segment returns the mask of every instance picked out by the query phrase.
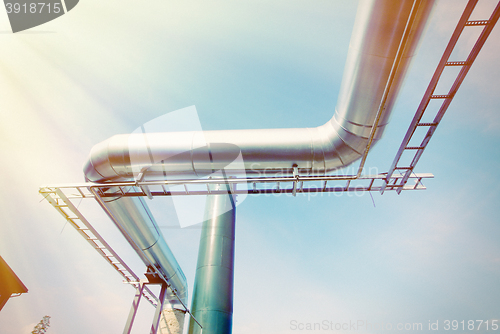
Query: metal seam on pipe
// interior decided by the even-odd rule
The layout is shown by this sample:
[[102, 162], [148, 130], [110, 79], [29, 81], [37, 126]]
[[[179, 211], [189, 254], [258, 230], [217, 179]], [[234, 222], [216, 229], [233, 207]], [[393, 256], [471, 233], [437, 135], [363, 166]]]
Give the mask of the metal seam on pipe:
[[[397, 67], [393, 77], [385, 79], [377, 84], [380, 88], [366, 88], [365, 81], [370, 81], [372, 77], [388, 76], [393, 63], [394, 55], [401, 41], [389, 41], [393, 51], [384, 51], [385, 58], [375, 54], [370, 48], [377, 48], [379, 44], [384, 42], [384, 36], [371, 36], [369, 27], [364, 30], [366, 37], [356, 39], [361, 40], [360, 45], [351, 45], [347, 64], [346, 73], [353, 72], [351, 76], [344, 74], [341, 92], [335, 114], [327, 124], [332, 124], [328, 131], [322, 131], [326, 125], [315, 128], [324, 135], [317, 139], [310, 135], [311, 130], [307, 129], [308, 135], [300, 131], [306, 129], [281, 129], [233, 131], [229, 130], [204, 132], [207, 146], [202, 154], [195, 155], [193, 150], [196, 134], [194, 133], [188, 146], [176, 145], [179, 152], [190, 152], [190, 168], [180, 167], [176, 169], [169, 165], [168, 158], [162, 165], [170, 176], [180, 173], [187, 175], [199, 176], [228, 165], [229, 161], [220, 160], [206, 168], [202, 158], [203, 154], [211, 154], [210, 144], [220, 142], [233, 143], [241, 148], [244, 161], [249, 161], [245, 168], [248, 173], [251, 164], [259, 164], [259, 168], [251, 168], [259, 173], [272, 169], [284, 173], [291, 173], [292, 164], [297, 163], [301, 174], [323, 174], [343, 167], [362, 157], [370, 137], [366, 131], [375, 130], [373, 143], [379, 140], [385, 127], [397, 91], [401, 84], [401, 76], [404, 72], [412, 55], [412, 51], [427, 15], [421, 15], [432, 6], [432, 1], [394, 1], [396, 0], [362, 1], [359, 6], [390, 8], [398, 7], [393, 12], [407, 11], [412, 14], [411, 7], [418, 7], [414, 17], [418, 20], [417, 24], [407, 28], [412, 30], [408, 37], [407, 47], [401, 57], [401, 66]], [[108, 159], [114, 155], [125, 156], [129, 155], [127, 142], [131, 141], [133, 145], [135, 135], [123, 135], [110, 138], [111, 142], [120, 144], [122, 152], [111, 152], [109, 146], [107, 150], [93, 153], [89, 163], [99, 174], [95, 175], [91, 168], [86, 168], [92, 181], [103, 181], [113, 178], [133, 177], [130, 166], [127, 170], [126, 160], [120, 161]], [[366, 120], [375, 118], [375, 111], [380, 105], [381, 99], [369, 100], [368, 93], [374, 95], [373, 91], [383, 89], [388, 80], [392, 80], [396, 84], [387, 92], [385, 108], [381, 113], [378, 126], [374, 127], [372, 122], [367, 124]], [[170, 134], [148, 134], [148, 139], [164, 142], [175, 142], [175, 137]], [[144, 177], [155, 178], [155, 163], [151, 163], [150, 154], [139, 162], [151, 165]], [[320, 169], [313, 168], [318, 165], [313, 154], [321, 149], [334, 159], [324, 157]], [[313, 143], [313, 148], [306, 154], [298, 139]], [[381, 15], [386, 13], [378, 14], [375, 30], [380, 29], [384, 22]], [[268, 144], [259, 146], [254, 137], [266, 137]], [[398, 36], [403, 35], [408, 24], [408, 19], [402, 25], [401, 31], [396, 32]], [[274, 159], [273, 153], [279, 152], [284, 153], [284, 149], [290, 154]], [[368, 105], [373, 105], [367, 110], [352, 109], [359, 105]], [[352, 97], [342, 97], [346, 90], [351, 92]], [[324, 150], [324, 144], [330, 141], [330, 150]], [[107, 169], [115, 172], [100, 177]], [[283, 144], [284, 138], [289, 139], [290, 147]], [[166, 146], [156, 153], [161, 154], [163, 149], [168, 153]], [[388, 17], [387, 21], [395, 21], [396, 18]], [[373, 38], [375, 42], [365, 41], [364, 39]], [[152, 144], [156, 150], [162, 145]], [[362, 55], [351, 55], [360, 50]], [[353, 88], [343, 88], [347, 85], [357, 86]], [[364, 69], [367, 73], [359, 74]], [[380, 61], [384, 68], [379, 67]], [[366, 99], [370, 101], [357, 102]], [[152, 149], [149, 145], [146, 150]]]
[[[226, 167], [229, 163], [225, 149], [212, 144], [227, 143], [239, 148], [245, 162], [244, 170], [236, 171], [264, 175], [269, 171], [287, 175], [293, 173], [293, 165], [297, 165], [299, 173], [319, 176], [346, 166], [360, 158], [364, 162], [368, 148], [380, 139], [412, 55], [433, 5], [434, 0], [416, 0], [411, 3], [404, 0], [362, 0], [359, 5], [338, 101], [335, 112], [330, 121], [316, 128], [296, 129], [240, 130], [209, 131], [201, 133], [193, 132], [188, 143], [176, 141], [176, 133], [117, 135], [94, 147], [84, 169], [87, 180], [95, 182], [125, 181], [134, 179], [132, 162], [140, 167], [145, 181], [166, 175], [175, 177], [190, 176], [198, 177]], [[108, 210], [120, 212], [122, 217], [131, 221], [117, 223], [122, 225], [133, 224], [145, 227], [157, 225], [144, 207], [135, 222], [132, 217], [142, 205], [138, 199], [124, 200], [120, 198]], [[152, 253], [152, 258], [168, 258], [175, 263], [155, 263], [161, 268], [179, 268], [172, 253], [165, 255]], [[143, 151], [137, 136], [146, 136], [147, 147]], [[196, 148], [197, 136], [205, 137], [205, 146]], [[174, 273], [165, 273], [166, 277], [179, 277], [182, 271], [174, 269]], [[174, 288], [180, 291], [187, 289], [181, 279]], [[397, 62], [398, 50], [402, 42], [405, 48]], [[134, 235], [135, 238], [148, 240], [152, 235]], [[151, 163], [151, 156], [164, 157], [155, 162]], [[139, 151], [138, 156], [131, 159], [132, 150]], [[189, 156], [185, 161], [183, 156], [186, 152]], [[411, 12], [415, 5], [418, 11]], [[398, 65], [392, 71], [395, 61]], [[159, 230], [158, 238], [163, 239]], [[411, 24], [412, 16], [416, 24]], [[407, 31], [408, 39], [404, 40]], [[147, 217], [150, 221], [141, 220]]]
[[395, 70], [398, 66], [405, 51], [405, 39], [409, 36], [408, 27], [409, 25], [411, 29], [411, 23], [413, 20], [416, 13], [414, 10], [417, 0], [414, 0], [408, 21], [406, 25], [404, 34], [399, 46], [391, 69], [391, 73], [384, 89], [384, 92], [382, 100], [377, 112], [373, 127], [371, 129], [369, 140], [368, 142], [357, 173], [356, 178], [360, 176], [363, 167], [367, 157], [367, 154], [372, 144], [378, 124], [380, 120], [381, 115], [391, 87], [394, 80]]

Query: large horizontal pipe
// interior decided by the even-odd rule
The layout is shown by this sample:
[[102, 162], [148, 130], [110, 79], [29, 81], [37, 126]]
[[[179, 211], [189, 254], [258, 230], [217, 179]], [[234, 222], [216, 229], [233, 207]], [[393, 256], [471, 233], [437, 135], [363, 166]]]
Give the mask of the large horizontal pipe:
[[91, 181], [106, 181], [120, 179], [132, 179], [142, 169], [146, 178], [207, 175], [228, 166], [241, 151], [244, 164], [235, 164], [237, 169], [229, 172], [261, 173], [276, 171], [291, 173], [295, 165], [301, 174], [323, 174], [346, 166], [360, 158], [366, 149], [374, 122], [380, 109], [379, 121], [374, 136], [374, 142], [379, 140], [387, 124], [393, 105], [433, 4], [433, 0], [366, 0], [360, 2], [334, 117], [324, 125], [314, 128], [235, 130], [133, 134], [117, 135], [95, 146], [85, 166], [85, 174]]
[[[271, 171], [290, 173], [297, 167], [299, 174], [320, 175], [346, 166], [359, 159], [370, 144], [379, 140], [386, 126], [397, 95], [435, 0], [362, 0], [359, 4], [335, 113], [327, 123], [316, 128], [308, 128], [156, 133], [117, 135], [93, 147], [89, 158], [84, 167], [87, 180], [101, 182], [133, 180], [139, 172], [143, 180], [165, 177], [178, 177], [206, 175], [223, 168], [229, 173], [263, 173]], [[181, 278], [181, 272], [166, 245], [157, 249], [152, 245], [163, 240], [153, 218], [149, 213], [144, 201], [137, 199], [126, 199], [117, 197], [113, 204], [108, 204], [109, 209], [120, 218], [122, 228], [127, 230], [130, 238], [146, 250], [156, 266], [167, 272], [165, 276]], [[241, 164], [231, 164], [240, 153], [243, 159]], [[168, 256], [157, 252], [168, 252]], [[175, 283], [182, 285], [185, 281]]]

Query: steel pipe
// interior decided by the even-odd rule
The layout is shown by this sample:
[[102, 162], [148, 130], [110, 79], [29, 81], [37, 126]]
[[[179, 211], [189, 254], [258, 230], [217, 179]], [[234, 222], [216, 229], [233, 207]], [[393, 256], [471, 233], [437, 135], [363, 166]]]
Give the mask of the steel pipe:
[[[93, 147], [89, 158], [84, 167], [86, 179], [93, 182], [128, 181], [138, 178], [144, 181], [167, 177], [168, 178], [198, 177], [223, 169], [229, 174], [247, 173], [251, 175], [292, 174], [295, 168], [300, 175], [321, 175], [346, 166], [362, 157], [367, 148], [381, 138], [405, 75], [435, 0], [362, 0], [359, 4], [335, 113], [330, 121], [316, 128], [205, 131], [199, 132], [146, 133], [115, 136]], [[159, 242], [163, 239], [143, 200], [137, 199], [123, 199], [117, 194], [116, 202], [109, 205], [111, 213], [119, 217], [121, 227], [126, 230], [131, 242], [142, 246], [157, 267], [164, 272], [166, 277], [181, 277], [181, 271], [167, 246], [153, 247], [149, 243]], [[185, 280], [181, 279], [172, 286], [179, 290], [185, 290]], [[240, 153], [243, 158], [244, 164], [230, 164]]]
[[[106, 181], [120, 179], [131, 179], [137, 176], [139, 170], [144, 171], [144, 180], [162, 177], [196, 176], [207, 175], [223, 168], [230, 173], [262, 174], [277, 173], [291, 174], [296, 165], [300, 174], [323, 174], [346, 166], [360, 158], [365, 150], [379, 109], [379, 119], [373, 138], [374, 142], [379, 141], [387, 124], [394, 103], [434, 2], [433, 0], [363, 0], [359, 5], [336, 109], [333, 118], [322, 126], [314, 128], [272, 129], [155, 133], [117, 135], [93, 147], [90, 157], [84, 168], [87, 178], [92, 181]], [[228, 170], [228, 166], [241, 151], [244, 163], [236, 166], [237, 170]]]
[[[230, 334], [232, 329], [233, 299], [234, 259], [235, 233], [235, 206], [233, 194], [207, 195], [204, 220], [200, 240], [199, 250], [191, 308], [193, 315], [203, 327], [203, 334]], [[202, 334], [202, 328], [191, 318], [188, 333], [192, 334]], [[229, 191], [229, 184], [211, 186], [214, 190]]]

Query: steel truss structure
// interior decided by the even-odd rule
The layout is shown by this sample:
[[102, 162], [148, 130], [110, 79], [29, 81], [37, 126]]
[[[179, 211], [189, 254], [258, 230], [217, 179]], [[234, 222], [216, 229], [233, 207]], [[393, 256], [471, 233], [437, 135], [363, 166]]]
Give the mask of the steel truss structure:
[[[78, 209], [73, 202], [77, 200], [90, 199], [103, 203], [102, 199], [108, 197], [116, 197], [116, 192], [110, 194], [105, 191], [111, 187], [119, 189], [123, 196], [137, 197], [142, 196], [151, 199], [157, 196], [186, 196], [220, 194], [227, 194], [227, 191], [211, 190], [210, 184], [229, 184], [230, 193], [235, 195], [242, 194], [258, 195], [265, 194], [290, 194], [294, 196], [303, 194], [322, 193], [367, 192], [377, 191], [382, 194], [388, 191], [395, 191], [399, 194], [404, 190], [424, 190], [423, 179], [434, 178], [431, 173], [415, 173], [414, 169], [480, 50], [498, 20], [500, 13], [500, 1], [488, 20], [469, 21], [469, 18], [479, 0], [470, 0], [467, 5], [449, 42], [403, 140], [387, 173], [372, 175], [361, 175], [370, 144], [366, 149], [357, 174], [353, 175], [335, 175], [313, 176], [299, 175], [295, 169], [293, 175], [257, 177], [235, 177], [223, 179], [210, 178], [200, 179], [169, 180], [120, 182], [103, 184], [90, 182], [64, 185], [50, 185], [41, 187], [39, 192], [78, 232], [123, 278], [127, 282], [136, 287], [136, 294], [127, 326], [131, 326], [141, 295], [157, 308], [152, 333], [157, 326], [160, 314], [161, 296], [156, 296], [147, 286], [148, 280], [141, 279], [139, 274], [134, 273]], [[484, 26], [483, 30], [466, 60], [448, 60], [460, 36], [467, 26]], [[457, 66], [461, 69], [449, 92], [443, 95], [433, 95], [444, 68], [450, 66]], [[432, 122], [426, 123], [421, 120], [431, 100], [440, 100], [442, 104]], [[413, 152], [414, 156], [409, 166], [398, 165], [404, 152]], [[416, 128], [428, 128], [423, 139], [416, 138]], [[419, 146], [409, 146], [416, 140], [420, 140]], [[166, 287], [162, 285], [162, 295]]]

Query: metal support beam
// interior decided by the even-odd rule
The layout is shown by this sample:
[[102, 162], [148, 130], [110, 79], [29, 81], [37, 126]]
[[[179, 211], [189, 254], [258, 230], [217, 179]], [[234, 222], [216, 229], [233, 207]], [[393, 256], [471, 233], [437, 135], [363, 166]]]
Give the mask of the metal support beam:
[[145, 284], [148, 281], [144, 280], [141, 280], [136, 287], [136, 294], [135, 294], [131, 309], [123, 332], [125, 334], [130, 334], [132, 329], [133, 324], [143, 292]]
[[167, 285], [164, 283], [161, 284], [161, 289], [159, 298], [159, 302], [156, 308], [155, 314], [154, 316], [150, 334], [156, 334], [158, 331], [161, 314], [165, 300], [165, 296], [167, 288]]
[[193, 319], [190, 320], [188, 334], [195, 334], [210, 334], [230, 334], [232, 330], [233, 296], [234, 262], [235, 222], [235, 203], [228, 184], [212, 186], [214, 190], [227, 190], [226, 194], [211, 195], [207, 197], [204, 222], [203, 222], [193, 294], [192, 312], [203, 327], [202, 329]]
[[132, 329], [133, 324], [136, 316], [140, 301], [144, 291], [146, 284], [161, 284], [161, 290], [159, 295], [155, 313], [153, 319], [150, 334], [157, 334], [164, 304], [165, 304], [165, 297], [168, 286], [165, 282], [155, 281], [151, 281], [147, 279], [144, 279], [137, 282], [136, 291], [132, 305], [123, 333], [126, 334], [130, 334]]

